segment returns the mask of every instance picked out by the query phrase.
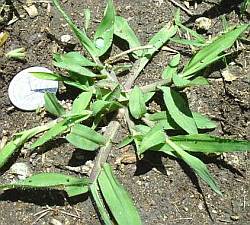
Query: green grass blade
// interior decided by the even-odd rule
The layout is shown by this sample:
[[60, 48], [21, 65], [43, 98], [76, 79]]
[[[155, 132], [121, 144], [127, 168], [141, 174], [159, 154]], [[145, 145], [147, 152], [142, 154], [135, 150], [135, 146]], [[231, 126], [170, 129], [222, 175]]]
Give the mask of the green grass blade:
[[210, 84], [208, 80], [204, 77], [202, 76], [196, 76], [198, 77], [193, 78], [195, 79], [189, 80], [190, 82], [187, 86], [187, 87], [198, 86], [204, 85], [208, 85]]
[[174, 76], [172, 77], [174, 85], [175, 85], [175, 87], [179, 88], [183, 88], [189, 86], [190, 82], [191, 81], [186, 78], [179, 76], [180, 75], [176, 73], [172, 75]]
[[219, 55], [232, 46], [239, 36], [247, 29], [248, 25], [241, 25], [224, 34], [202, 49], [193, 57], [185, 67], [182, 72], [182, 76], [185, 77], [189, 76], [199, 71], [217, 60], [218, 60]]
[[206, 40], [205, 39], [202, 35], [199, 34], [195, 31], [183, 25], [181, 22], [180, 9], [178, 9], [175, 15], [175, 24], [182, 30], [183, 30], [191, 35], [196, 38], [198, 42], [203, 43], [205, 43]]
[[127, 136], [115, 147], [120, 148], [122, 148], [133, 142], [133, 137], [129, 136]]
[[79, 81], [68, 80], [63, 82], [68, 85], [79, 89], [83, 91], [89, 91], [89, 87], [85, 85], [80, 83]]
[[41, 126], [39, 126], [22, 132], [15, 135], [13, 139], [4, 146], [0, 151], [0, 168], [5, 165], [6, 162], [10, 159], [12, 155], [20, 149], [23, 144], [31, 138], [40, 133], [51, 128], [52, 127], [56, 124], [56, 120]]
[[211, 120], [207, 117], [197, 112], [192, 112], [193, 117], [195, 121], [196, 125], [198, 129], [213, 129], [217, 127], [215, 126], [217, 126], [215, 122]]
[[51, 114], [59, 117], [65, 114], [65, 111], [61, 104], [59, 103], [54, 93], [45, 93], [44, 97], [45, 103], [45, 107], [47, 111], [51, 113]]
[[107, 0], [107, 5], [104, 16], [101, 22], [97, 28], [94, 38], [94, 41], [96, 49], [98, 56], [103, 56], [101, 55], [105, 54], [112, 44], [113, 40], [114, 29], [115, 15], [115, 11], [113, 3], [113, 0]]
[[73, 64], [67, 61], [55, 62], [54, 60], [53, 65], [55, 66], [66, 70], [80, 75], [83, 76], [94, 78], [99, 76], [101, 76], [94, 73], [90, 70], [87, 68], [83, 67], [78, 64]]
[[77, 124], [71, 128], [71, 132], [66, 136], [67, 141], [68, 141], [75, 146], [80, 149], [92, 151], [97, 149], [101, 145], [105, 145], [106, 141], [106, 140], [102, 135], [90, 128], [84, 125]]
[[144, 98], [143, 93], [139, 87], [137, 86], [135, 86], [132, 90], [129, 96], [129, 109], [132, 116], [137, 119], [141, 118], [146, 112], [147, 111]]
[[222, 195], [217, 183], [210, 173], [205, 164], [199, 159], [193, 156], [186, 152], [180, 147], [169, 139], [166, 139], [166, 144], [168, 144], [186, 164], [190, 166], [200, 178], [208, 184], [212, 190], [216, 192], [218, 194]]
[[189, 108], [188, 104], [185, 100], [181, 95], [181, 94], [168, 87], [160, 87], [163, 92], [164, 101], [169, 113], [176, 123], [188, 133], [193, 134], [199, 133], [198, 132], [197, 127], [192, 114]]
[[[166, 130], [179, 130], [182, 128], [174, 121], [169, 113], [165, 111], [161, 111], [153, 114], [145, 114], [145, 118], [148, 119], [148, 120], [156, 123], [160, 123], [162, 127]], [[216, 128], [216, 123], [211, 120], [207, 117], [197, 112], [191, 112], [194, 120], [198, 129], [212, 129]]]
[[180, 54], [176, 54], [172, 59], [168, 65], [164, 70], [162, 74], [162, 78], [168, 81], [169, 82], [173, 81], [172, 80], [173, 75], [177, 73], [178, 66], [180, 62]]
[[74, 114], [80, 114], [86, 109], [90, 102], [93, 94], [91, 93], [93, 92], [84, 92], [80, 94], [74, 101], [72, 105], [72, 108], [71, 113]]
[[93, 198], [95, 202], [102, 219], [105, 225], [114, 225], [110, 218], [109, 214], [106, 208], [105, 207], [103, 200], [100, 195], [99, 190], [99, 188], [97, 182], [95, 182], [90, 185], [90, 190]]
[[95, 46], [93, 42], [89, 39], [84, 31], [78, 28], [72, 20], [65, 12], [61, 6], [59, 2], [59, 0], [52, 0], [53, 3], [56, 8], [61, 14], [65, 20], [68, 24], [71, 29], [79, 40], [80, 42], [83, 46], [88, 52], [94, 60], [95, 62], [96, 60], [97, 54]]
[[50, 80], [61, 81], [68, 80], [68, 78], [62, 76], [56, 73], [39, 72], [38, 72], [31, 72], [32, 75], [37, 78], [46, 80]]
[[[116, 16], [115, 19], [114, 30], [114, 34], [120, 38], [126, 41], [129, 45], [130, 49], [135, 48], [141, 46], [141, 44], [138, 38], [128, 23], [126, 19], [120, 16]], [[143, 52], [144, 51], [135, 51], [137, 52], [133, 52], [133, 55], [138, 57], [142, 56]]]
[[117, 224], [122, 225], [141, 225], [142, 223], [139, 214], [132, 201], [130, 197], [126, 191], [123, 187], [115, 177], [111, 169], [110, 165], [106, 163], [106, 164], [103, 165], [103, 168], [97, 180], [102, 194], [111, 212], [117, 223]]
[[106, 101], [113, 101], [119, 99], [119, 98], [121, 94], [121, 87], [118, 83], [115, 88], [105, 95], [104, 95], [102, 99]]
[[[195, 134], [191, 135], [180, 135], [171, 137], [170, 140], [177, 144], [177, 145], [182, 146], [183, 149], [190, 152], [214, 153], [233, 152], [239, 152], [250, 151], [250, 141], [225, 139], [205, 134]], [[158, 150], [165, 151], [171, 151], [171, 149], [168, 145], [164, 145], [160, 147], [159, 146]]]
[[55, 54], [53, 55], [53, 59], [57, 62], [59, 62], [67, 64], [74, 64], [86, 67], [94, 67], [101, 66], [91, 61], [82, 55], [78, 52], [76, 52], [72, 51], [64, 54]]
[[[24, 189], [22, 190], [31, 189], [55, 189], [64, 190], [71, 195], [68, 196], [74, 196], [74, 194], [80, 194], [85, 193], [88, 191], [88, 187], [89, 181], [87, 178], [79, 178], [71, 176], [61, 174], [57, 173], [39, 173], [41, 174], [37, 174], [30, 176], [30, 177], [23, 180], [8, 184], [0, 184], [0, 189], [4, 190], [13, 189]], [[76, 191], [76, 188], [78, 192], [74, 192]], [[80, 192], [78, 188], [80, 188]]]
[[158, 126], [153, 127], [150, 131], [145, 134], [147, 135], [144, 135], [142, 141], [140, 145], [139, 152], [137, 153], [141, 154], [147, 150], [153, 147], [163, 143], [165, 142], [166, 137], [165, 133], [164, 133], [161, 125], [156, 125]]
[[176, 34], [177, 30], [177, 26], [167, 24], [157, 33], [151, 38], [148, 44], [148, 45], [153, 47], [150, 49], [144, 50], [144, 56], [140, 58], [137, 62], [136, 69], [133, 76], [130, 77], [127, 81], [125, 85], [125, 89], [128, 89], [128, 86], [130, 89], [130, 86], [136, 79], [155, 53], [173, 36]]
[[67, 119], [63, 119], [65, 120], [59, 122], [56, 124], [46, 132], [31, 145], [31, 149], [34, 149], [38, 147], [51, 140], [52, 140], [57, 136], [61, 134], [67, 130], [68, 129], [67, 122], [66, 124]]
[[146, 92], [143, 93], [144, 99], [145, 104], [146, 103], [152, 99], [155, 94], [155, 92], [148, 92], [144, 93]]
[[153, 48], [149, 49], [145, 52], [145, 57], [149, 59], [152, 55], [166, 43], [171, 37], [175, 35], [177, 31], [177, 27], [175, 26], [171, 26], [168, 24], [162, 28], [152, 37], [148, 43], [149, 46], [153, 45]]
[[170, 73], [167, 74], [170, 76], [165, 78], [170, 82], [171, 82], [171, 79], [175, 87], [180, 88], [190, 87], [194, 86], [209, 85], [209, 84], [208, 80], [204, 77], [200, 76], [195, 77], [191, 80], [190, 81], [189, 77], [183, 77], [175, 72], [175, 73], [172, 74]]
[[92, 114], [88, 111], [85, 111], [81, 113], [83, 114], [76, 115], [72, 115], [65, 117], [66, 118], [59, 122], [58, 122], [53, 126], [39, 138], [31, 145], [32, 150], [33, 149], [44, 144], [45, 143], [53, 139], [57, 136], [65, 132], [72, 126], [76, 123], [78, 123], [82, 121], [87, 119]]
[[91, 110], [93, 111], [93, 115], [95, 116], [100, 113], [101, 113], [107, 109], [110, 105], [110, 102], [102, 100], [97, 100], [92, 104], [91, 105]]

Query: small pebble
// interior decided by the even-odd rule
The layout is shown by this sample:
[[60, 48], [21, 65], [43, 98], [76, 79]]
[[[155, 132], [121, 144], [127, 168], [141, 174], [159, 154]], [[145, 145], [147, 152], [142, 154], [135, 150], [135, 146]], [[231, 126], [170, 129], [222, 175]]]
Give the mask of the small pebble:
[[231, 82], [237, 79], [238, 78], [234, 75], [228, 70], [223, 70], [225, 71], [221, 71], [223, 72], [221, 73], [224, 78], [225, 81], [230, 82]]
[[11, 174], [16, 175], [19, 180], [23, 180], [32, 175], [30, 167], [25, 163], [21, 162], [20, 163], [16, 163], [11, 166], [9, 172]]
[[61, 41], [65, 43], [69, 43], [72, 38], [70, 35], [66, 34], [67, 35], [62, 35], [60, 39], [61, 39]]
[[64, 225], [58, 220], [53, 218], [50, 220], [50, 224], [53, 225]]
[[38, 16], [38, 11], [35, 5], [26, 6], [24, 5], [23, 7], [28, 14], [30, 18], [36, 18], [34, 17]]
[[240, 217], [237, 215], [232, 215], [230, 216], [231, 220], [235, 221], [239, 220]]
[[202, 30], [207, 31], [211, 28], [212, 22], [212, 20], [206, 17], [200, 17], [195, 20], [195, 24], [198, 30]]

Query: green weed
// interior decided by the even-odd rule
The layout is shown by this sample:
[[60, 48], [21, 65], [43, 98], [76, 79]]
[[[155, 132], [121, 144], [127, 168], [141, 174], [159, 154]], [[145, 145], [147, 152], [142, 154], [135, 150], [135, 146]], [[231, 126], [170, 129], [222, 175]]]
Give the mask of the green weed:
[[[45, 143], [62, 135], [66, 135], [66, 140], [76, 147], [88, 151], [95, 151], [99, 148], [94, 167], [89, 178], [77, 178], [60, 174], [50, 173], [44, 173], [33, 175], [25, 180], [9, 184], [1, 184], [0, 189], [6, 190], [14, 188], [31, 189], [36, 189], [40, 188], [65, 190], [69, 196], [73, 196], [88, 192], [92, 195], [104, 223], [113, 225], [113, 220], [119, 225], [137, 225], [142, 224], [139, 214], [128, 194], [115, 177], [110, 165], [106, 163], [113, 141], [120, 125], [116, 118], [124, 117], [128, 125], [130, 133], [117, 147], [122, 147], [134, 143], [139, 160], [146, 151], [162, 152], [182, 160], [193, 169], [195, 173], [217, 193], [222, 194], [217, 183], [203, 162], [192, 154], [197, 152], [206, 154], [239, 151], [250, 151], [250, 141], [224, 139], [203, 133], [217, 125], [207, 117], [196, 112], [192, 112], [182, 90], [186, 87], [209, 84], [207, 79], [198, 75], [206, 67], [225, 56], [226, 52], [243, 33], [249, 25], [241, 25], [231, 28], [225, 33], [210, 41], [181, 24], [179, 12], [175, 15], [175, 20], [167, 24], [154, 35], [146, 46], [142, 46], [141, 42], [125, 18], [116, 15], [112, 0], [107, 0], [107, 6], [102, 20], [97, 28], [93, 40], [88, 36], [86, 31], [90, 24], [91, 15], [89, 10], [85, 10], [85, 28], [78, 28], [72, 20], [63, 10], [58, 0], [53, 0], [54, 5], [61, 14], [91, 58], [86, 57], [77, 52], [70, 52], [62, 54], [55, 54], [53, 58], [53, 64], [66, 72], [62, 74], [54, 73], [33, 73], [34, 76], [43, 79], [62, 81], [64, 83], [80, 90], [81, 94], [75, 99], [70, 110], [65, 110], [61, 105], [54, 94], [45, 93], [45, 108], [52, 115], [58, 118], [47, 124], [14, 135], [13, 139], [0, 151], [0, 167], [4, 166], [15, 152], [19, 150], [25, 142], [34, 137], [39, 133], [44, 132], [30, 147], [32, 151]], [[154, 55], [162, 46], [171, 41], [181, 44], [201, 47], [181, 71], [178, 67], [181, 59], [181, 54], [176, 54], [162, 73], [162, 80], [142, 87], [132, 85]], [[130, 74], [125, 84], [118, 83], [117, 74], [123, 66], [121, 66], [118, 71], [114, 61], [128, 53], [137, 61], [124, 69], [130, 69]], [[116, 35], [128, 43], [130, 49], [120, 55], [111, 57], [104, 61], [100, 60], [110, 48]], [[161, 96], [166, 111], [161, 111], [153, 114], [148, 111], [148, 104], [157, 91]], [[195, 39], [192, 41], [179, 39], [176, 34], [178, 30], [182, 32], [187, 32]], [[106, 120], [110, 120], [104, 135], [99, 133], [101, 121], [104, 125]], [[183, 135], [168, 136], [165, 131], [172, 130]], [[110, 112], [117, 112], [117, 117], [110, 118]]]

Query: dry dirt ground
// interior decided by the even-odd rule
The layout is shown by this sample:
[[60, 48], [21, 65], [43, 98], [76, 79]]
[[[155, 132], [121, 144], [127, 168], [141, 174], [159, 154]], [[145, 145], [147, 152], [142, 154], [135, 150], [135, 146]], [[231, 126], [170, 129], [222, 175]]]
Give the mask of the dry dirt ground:
[[[180, 162], [162, 155], [147, 154], [143, 160], [136, 164], [121, 165], [118, 169], [113, 163], [126, 152], [133, 153], [133, 146], [121, 150], [113, 149], [110, 159], [116, 174], [121, 182], [131, 195], [138, 208], [144, 224], [148, 225], [183, 224], [250, 224], [249, 167], [249, 155], [245, 153], [227, 154], [221, 156], [204, 158], [210, 170], [218, 181], [223, 193], [223, 198], [217, 195], [201, 182], [197, 183], [196, 177], [185, 165]], [[0, 63], [0, 140], [6, 132], [9, 136], [18, 131], [36, 126], [44, 120], [34, 112], [24, 112], [17, 109], [9, 109], [12, 105], [8, 98], [7, 89], [11, 80], [16, 73], [30, 66], [41, 65], [51, 68], [52, 53], [56, 50], [81, 49], [74, 38], [71, 46], [64, 46], [55, 41], [65, 34], [72, 34], [65, 23], [54, 9], [48, 10], [48, 4], [37, 1], [38, 16], [32, 19], [26, 14], [22, 7], [22, 1], [12, 1], [15, 12], [23, 16], [13, 24], [8, 26], [1, 24], [0, 29], [10, 32], [10, 37], [0, 51], [5, 52], [18, 47], [25, 47], [27, 51], [27, 57], [25, 61], [21, 62], [9, 60], [1, 56]], [[229, 66], [231, 72], [238, 78], [232, 82], [223, 82], [220, 75], [223, 65], [217, 64], [205, 71], [209, 76], [211, 86], [188, 89], [187, 92], [192, 108], [209, 116], [218, 123], [218, 128], [213, 132], [220, 136], [241, 139], [250, 139], [249, 124], [249, 50], [245, 49], [234, 56]], [[69, 225], [97, 225], [101, 223], [89, 197], [85, 195], [75, 199], [66, 199], [62, 192], [30, 191], [9, 191], [0, 195], [0, 225], [36, 225], [49, 224], [53, 218]], [[117, 9], [117, 13], [129, 19], [131, 25], [144, 43], [167, 22], [171, 20], [177, 8], [168, 0], [114, 0]], [[94, 158], [94, 154], [87, 154], [74, 148], [63, 140], [59, 139], [45, 146], [45, 155], [37, 154], [30, 157], [23, 154], [13, 160], [30, 164], [32, 172], [53, 171], [70, 172], [58, 169], [57, 165], [66, 165], [77, 166]], [[205, 36], [217, 34], [223, 30], [220, 16], [225, 15], [231, 25], [247, 20], [246, 15], [240, 20], [239, 13], [239, 1], [223, 1], [212, 0], [208, 1], [199, 1], [197, 9], [192, 10], [197, 17], [204, 15], [212, 19], [212, 27]], [[83, 19], [82, 14], [84, 8], [91, 9], [94, 21], [100, 20], [104, 9], [104, 0], [67, 0], [63, 5], [81, 27]], [[146, 68], [141, 76], [137, 81], [140, 85], [148, 83], [158, 79], [164, 67], [169, 61], [169, 52], [163, 51], [156, 55]], [[189, 49], [178, 46], [169, 45], [188, 57], [191, 53]], [[187, 21], [186, 25], [192, 27], [195, 16], [191, 18], [182, 11], [183, 21]], [[0, 183], [8, 180], [8, 166], [1, 172]], [[121, 129], [117, 138], [122, 138], [126, 131]], [[67, 99], [71, 94], [58, 97]]]

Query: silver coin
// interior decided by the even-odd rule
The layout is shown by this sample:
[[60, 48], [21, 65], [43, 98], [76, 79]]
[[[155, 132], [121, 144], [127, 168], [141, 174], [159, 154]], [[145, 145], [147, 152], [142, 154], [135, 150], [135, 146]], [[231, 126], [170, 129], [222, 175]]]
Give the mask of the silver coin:
[[58, 89], [58, 81], [47, 80], [39, 79], [33, 76], [30, 72], [42, 72], [53, 73], [49, 69], [42, 67], [30, 67], [20, 72], [14, 77], [10, 83], [8, 90], [8, 94], [11, 102], [18, 108], [26, 111], [30, 111], [35, 110], [39, 107], [42, 107], [44, 104], [44, 93], [47, 92], [56, 93]]

